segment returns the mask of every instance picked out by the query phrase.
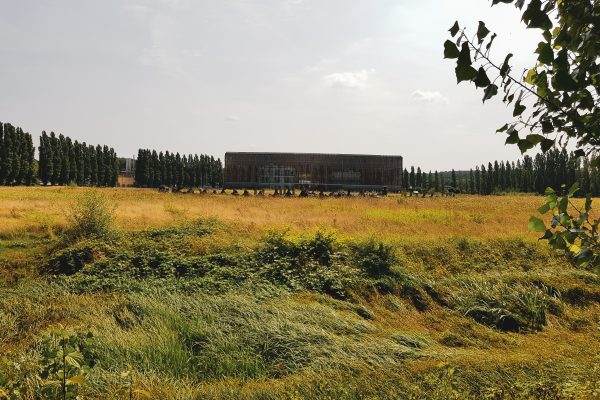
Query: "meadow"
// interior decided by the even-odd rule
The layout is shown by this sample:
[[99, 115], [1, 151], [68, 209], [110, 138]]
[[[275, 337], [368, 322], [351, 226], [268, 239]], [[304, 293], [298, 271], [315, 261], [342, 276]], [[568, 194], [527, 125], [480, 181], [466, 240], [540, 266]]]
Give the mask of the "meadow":
[[[527, 231], [527, 221], [541, 203], [542, 197], [517, 195], [418, 198], [393, 195], [385, 198], [266, 198], [213, 195], [167, 194], [145, 189], [90, 189], [64, 187], [56, 188], [0, 188], [0, 399], [74, 398], [97, 399], [137, 398], [178, 399], [589, 399], [600, 398], [600, 275], [575, 268]], [[68, 341], [75, 362], [68, 366], [68, 391], [61, 393], [61, 345]], [[85, 218], [73, 218], [79, 210]]]

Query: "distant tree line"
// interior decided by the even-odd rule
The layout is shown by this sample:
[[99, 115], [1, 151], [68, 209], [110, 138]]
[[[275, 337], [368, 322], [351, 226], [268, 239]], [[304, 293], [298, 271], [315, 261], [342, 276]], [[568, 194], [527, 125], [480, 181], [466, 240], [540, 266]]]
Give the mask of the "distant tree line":
[[403, 184], [406, 190], [414, 189], [442, 191], [452, 188], [464, 193], [487, 195], [502, 192], [543, 193], [548, 186], [558, 190], [562, 184], [569, 186], [576, 182], [580, 184], [580, 196], [589, 193], [593, 196], [600, 196], [600, 172], [598, 168], [592, 166], [588, 158], [576, 156], [564, 150], [553, 149], [544, 154], [538, 154], [534, 157], [526, 156], [516, 162], [502, 161], [490, 162], [486, 165], [477, 166], [469, 171], [424, 172], [419, 168], [404, 169]]
[[84, 142], [73, 141], [61, 134], [57, 136], [52, 131], [49, 135], [44, 131], [40, 137], [39, 156], [39, 179], [43, 185], [63, 185], [72, 183], [81, 186], [116, 186], [118, 177], [119, 166], [115, 150], [107, 146], [95, 145], [88, 145]]
[[207, 155], [182, 155], [167, 151], [158, 153], [154, 150], [140, 149], [138, 155], [135, 167], [135, 181], [138, 186], [147, 187], [158, 187], [162, 185], [182, 187], [220, 187], [223, 183], [223, 166], [221, 160]]
[[23, 132], [21, 128], [15, 127], [8, 123], [0, 123], [0, 185], [30, 185], [34, 183], [36, 174], [36, 164], [34, 158], [35, 149], [32, 140], [32, 136], [28, 133]]

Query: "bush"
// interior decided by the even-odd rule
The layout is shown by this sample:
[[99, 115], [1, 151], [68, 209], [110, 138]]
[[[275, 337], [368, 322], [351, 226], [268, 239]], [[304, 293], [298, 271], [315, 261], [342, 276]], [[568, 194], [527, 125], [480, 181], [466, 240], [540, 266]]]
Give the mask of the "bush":
[[323, 265], [331, 265], [333, 255], [335, 251], [334, 246], [336, 241], [334, 236], [331, 234], [326, 234], [320, 231], [312, 237], [301, 242], [300, 246], [301, 253], [305, 255], [308, 258], [316, 261]]
[[352, 258], [356, 264], [370, 275], [376, 277], [388, 274], [391, 272], [392, 266], [398, 262], [398, 260], [394, 253], [393, 247], [381, 242], [377, 242], [373, 239], [367, 240], [369, 241], [353, 244], [351, 244], [350, 247]]
[[58, 251], [49, 260], [47, 267], [48, 272], [55, 274], [62, 274], [71, 275], [79, 271], [84, 267], [97, 259], [112, 253], [110, 247], [104, 243], [93, 240], [83, 240], [73, 245]]
[[67, 217], [68, 221], [68, 225], [65, 231], [65, 239], [71, 242], [83, 239], [104, 239], [112, 237], [114, 233], [113, 227], [114, 213], [114, 207], [110, 205], [107, 199], [99, 191], [89, 191], [81, 196], [72, 208]]

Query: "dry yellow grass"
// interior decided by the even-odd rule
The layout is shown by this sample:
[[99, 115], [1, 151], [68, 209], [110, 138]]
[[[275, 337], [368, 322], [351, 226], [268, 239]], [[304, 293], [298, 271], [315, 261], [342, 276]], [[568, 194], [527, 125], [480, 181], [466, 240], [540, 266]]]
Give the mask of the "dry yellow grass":
[[[237, 197], [226, 195], [208, 195], [166, 194], [150, 189], [96, 189], [102, 191], [116, 207], [116, 223], [123, 230], [137, 230], [166, 225], [202, 217], [214, 217], [229, 223], [242, 232], [259, 235], [269, 229], [287, 229], [292, 233], [300, 233], [322, 228], [335, 230], [341, 238], [352, 237], [379, 236], [391, 241], [429, 238], [468, 237], [490, 238], [516, 236], [534, 239], [536, 235], [527, 233], [527, 221], [530, 215], [534, 215], [542, 200], [539, 196], [506, 196], [498, 197], [460, 196], [452, 198], [406, 198], [393, 195], [386, 198], [330, 198], [322, 199]], [[79, 194], [91, 189], [81, 188], [0, 188], [0, 235], [5, 236], [30, 231], [44, 231], [50, 226], [63, 224], [69, 207]]]

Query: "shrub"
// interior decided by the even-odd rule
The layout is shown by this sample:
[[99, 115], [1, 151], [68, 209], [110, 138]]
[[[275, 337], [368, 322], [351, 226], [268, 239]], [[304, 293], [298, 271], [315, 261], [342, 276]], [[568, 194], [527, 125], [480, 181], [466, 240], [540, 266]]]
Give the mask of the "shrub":
[[278, 232], [270, 232], [264, 240], [263, 245], [257, 250], [256, 257], [259, 262], [267, 263], [271, 263], [281, 259], [295, 259], [299, 257], [300, 250], [295, 243], [285, 238], [285, 234]]
[[79, 271], [85, 266], [91, 263], [96, 259], [111, 253], [109, 246], [104, 243], [93, 240], [83, 240], [73, 245], [58, 251], [49, 260], [47, 267], [48, 272], [55, 274], [63, 274], [70, 275]]
[[67, 216], [68, 222], [68, 226], [65, 232], [65, 238], [68, 241], [76, 241], [84, 238], [97, 239], [104, 239], [112, 237], [114, 233], [113, 227], [114, 213], [114, 208], [100, 192], [96, 191], [90, 191], [83, 194], [74, 205]]
[[377, 277], [383, 275], [390, 274], [392, 266], [398, 262], [398, 260], [394, 253], [393, 247], [381, 242], [376, 242], [373, 238], [367, 241], [353, 244], [350, 245], [351, 255], [356, 265], [366, 271], [369, 275]]
[[302, 254], [303, 254], [308, 258], [316, 261], [323, 265], [331, 265], [333, 255], [335, 251], [334, 246], [336, 241], [334, 236], [331, 234], [327, 234], [320, 231], [312, 237], [302, 241], [299, 247]]

